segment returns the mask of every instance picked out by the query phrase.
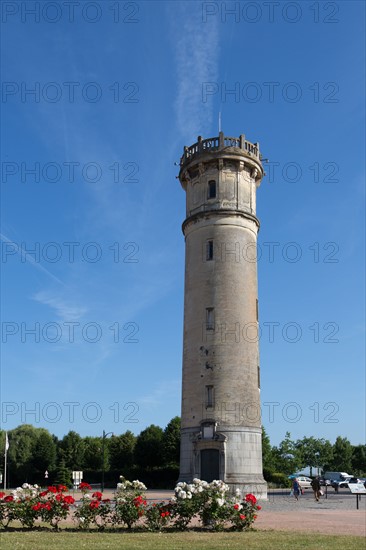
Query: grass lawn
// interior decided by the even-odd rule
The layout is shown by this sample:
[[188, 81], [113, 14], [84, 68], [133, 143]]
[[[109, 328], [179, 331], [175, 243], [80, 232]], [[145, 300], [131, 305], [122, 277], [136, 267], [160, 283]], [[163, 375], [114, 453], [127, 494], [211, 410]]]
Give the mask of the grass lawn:
[[1, 550], [51, 550], [64, 549], [77, 550], [81, 549], [116, 550], [188, 550], [204, 549], [211, 550], [249, 548], [249, 549], [278, 550], [312, 549], [317, 550], [365, 550], [365, 543], [363, 537], [349, 536], [342, 536], [272, 531], [256, 531], [240, 533], [234, 533], [196, 532], [197, 531], [167, 533], [109, 532], [101, 532], [89, 533], [69, 531], [52, 532], [48, 531], [21, 531], [7, 532], [1, 531], [0, 536]]

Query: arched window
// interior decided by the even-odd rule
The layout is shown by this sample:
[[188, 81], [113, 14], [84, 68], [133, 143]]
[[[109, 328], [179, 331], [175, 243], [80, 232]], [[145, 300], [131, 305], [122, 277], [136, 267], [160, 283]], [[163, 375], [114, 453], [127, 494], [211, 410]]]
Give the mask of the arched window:
[[214, 180], [210, 180], [208, 183], [208, 199], [211, 199], [216, 198], [216, 181]]

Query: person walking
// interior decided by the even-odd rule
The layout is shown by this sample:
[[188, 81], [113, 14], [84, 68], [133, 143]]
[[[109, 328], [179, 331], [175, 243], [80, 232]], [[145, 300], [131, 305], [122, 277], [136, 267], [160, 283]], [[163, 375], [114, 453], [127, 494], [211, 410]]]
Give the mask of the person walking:
[[311, 481], [311, 485], [314, 493], [314, 497], [317, 502], [321, 501], [319, 500], [321, 495], [321, 489], [319, 476], [317, 476]]
[[293, 494], [295, 498], [297, 501], [299, 500], [299, 496], [301, 492], [301, 487], [297, 478], [294, 478], [292, 485]]

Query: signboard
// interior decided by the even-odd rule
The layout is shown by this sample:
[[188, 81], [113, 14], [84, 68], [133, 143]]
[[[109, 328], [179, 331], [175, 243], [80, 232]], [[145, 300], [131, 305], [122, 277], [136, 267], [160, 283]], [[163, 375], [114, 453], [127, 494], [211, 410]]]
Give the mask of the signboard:
[[365, 489], [364, 483], [360, 482], [358, 483], [349, 483], [348, 486], [352, 494], [366, 494], [366, 487]]
[[74, 485], [78, 486], [83, 478], [83, 472], [81, 471], [74, 471], [72, 472], [72, 476], [74, 484]]

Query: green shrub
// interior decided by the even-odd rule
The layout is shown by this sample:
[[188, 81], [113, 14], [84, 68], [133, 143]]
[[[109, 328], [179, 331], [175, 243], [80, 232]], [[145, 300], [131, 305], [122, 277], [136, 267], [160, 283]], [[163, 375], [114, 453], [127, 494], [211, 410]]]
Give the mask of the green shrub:
[[267, 480], [267, 481], [271, 482], [277, 486], [278, 487], [284, 487], [286, 488], [291, 487], [292, 483], [290, 479], [289, 480], [287, 475], [279, 472], [273, 472], [271, 476], [271, 479]]

